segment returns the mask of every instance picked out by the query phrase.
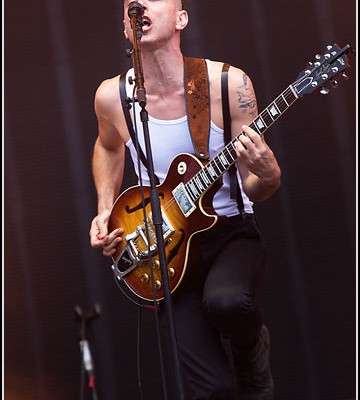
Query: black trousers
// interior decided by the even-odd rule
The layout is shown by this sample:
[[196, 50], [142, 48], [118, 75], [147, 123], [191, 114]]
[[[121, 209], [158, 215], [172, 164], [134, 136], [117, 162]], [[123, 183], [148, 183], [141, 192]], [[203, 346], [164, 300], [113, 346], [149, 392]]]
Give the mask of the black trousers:
[[[262, 323], [262, 315], [255, 298], [264, 281], [266, 252], [260, 232], [254, 219], [245, 219], [241, 216], [236, 216], [218, 222], [215, 227], [198, 235], [196, 245], [199, 259], [195, 269], [191, 271], [174, 294], [174, 318], [183, 376], [192, 394], [186, 398], [200, 400], [228, 400], [235, 399], [236, 384], [233, 372], [231, 355], [224, 344], [224, 338], [245, 345], [255, 343]], [[159, 314], [164, 318], [164, 312]]]

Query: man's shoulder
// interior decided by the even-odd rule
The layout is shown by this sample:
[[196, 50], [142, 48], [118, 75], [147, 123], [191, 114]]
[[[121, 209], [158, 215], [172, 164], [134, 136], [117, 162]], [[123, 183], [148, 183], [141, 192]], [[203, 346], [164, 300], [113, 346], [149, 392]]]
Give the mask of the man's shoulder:
[[109, 78], [107, 78], [101, 81], [101, 82], [98, 86], [97, 91], [104, 92], [113, 89], [114, 86], [118, 86], [120, 74], [119, 75]]
[[119, 79], [120, 75], [118, 75], [111, 78], [104, 79], [98, 86], [96, 90], [95, 98], [101, 101], [109, 99], [109, 100], [114, 99], [114, 96], [118, 96], [119, 91], [118, 86], [119, 88]]
[[218, 80], [220, 75], [222, 74], [224, 64], [228, 64], [230, 65], [229, 72], [229, 78], [231, 82], [235, 82], [243, 76], [244, 72], [242, 69], [229, 63], [222, 61], [207, 60], [210, 79], [213, 79]]
[[113, 112], [117, 112], [120, 103], [119, 88], [119, 79], [120, 75], [119, 75], [103, 80], [98, 86], [95, 93], [95, 106], [96, 110], [102, 114], [108, 114]]

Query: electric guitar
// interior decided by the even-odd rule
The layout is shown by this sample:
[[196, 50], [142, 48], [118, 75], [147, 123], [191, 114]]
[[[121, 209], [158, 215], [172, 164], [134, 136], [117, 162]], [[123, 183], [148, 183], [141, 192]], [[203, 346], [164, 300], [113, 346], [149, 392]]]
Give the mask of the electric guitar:
[[[178, 288], [184, 277], [191, 257], [192, 243], [198, 233], [212, 228], [219, 218], [211, 207], [211, 189], [223, 174], [237, 159], [235, 149], [241, 133], [210, 161], [204, 166], [195, 156], [188, 154], [180, 154], [173, 159], [170, 165], [164, 182], [157, 186], [162, 216], [162, 229], [169, 289], [171, 293]], [[147, 187], [134, 186], [123, 192], [114, 202], [109, 221], [109, 232], [121, 226], [124, 230], [123, 240], [118, 246], [114, 255], [112, 268], [116, 278], [120, 281], [124, 281], [129, 289], [138, 297], [150, 301], [161, 301], [164, 297], [163, 284], [156, 233], [150, 202], [151, 188]], [[318, 90], [325, 95], [330, 90], [324, 85], [329, 82], [336, 84], [335, 77], [341, 73], [346, 77], [343, 71], [349, 67], [347, 54], [351, 49], [349, 44], [342, 48], [335, 44], [327, 46], [325, 54], [316, 56], [315, 61], [299, 74], [296, 80], [290, 85], [265, 109], [251, 122], [250, 127], [261, 135], [288, 109], [302, 96]]]

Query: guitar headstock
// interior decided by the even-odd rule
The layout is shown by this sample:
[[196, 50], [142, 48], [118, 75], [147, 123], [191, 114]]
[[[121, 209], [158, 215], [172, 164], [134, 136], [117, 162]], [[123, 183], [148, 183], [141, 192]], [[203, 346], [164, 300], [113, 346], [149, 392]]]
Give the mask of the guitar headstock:
[[345, 72], [344, 72], [349, 66], [347, 54], [352, 50], [349, 44], [341, 48], [336, 44], [326, 46], [326, 53], [322, 55], [316, 55], [314, 63], [309, 63], [308, 68], [304, 69], [298, 76], [296, 80], [292, 85], [298, 96], [300, 97], [318, 90], [323, 94], [327, 94], [330, 90], [324, 85], [330, 82], [332, 82], [335, 87], [337, 83], [334, 78], [342, 73], [343, 77], [347, 79]]

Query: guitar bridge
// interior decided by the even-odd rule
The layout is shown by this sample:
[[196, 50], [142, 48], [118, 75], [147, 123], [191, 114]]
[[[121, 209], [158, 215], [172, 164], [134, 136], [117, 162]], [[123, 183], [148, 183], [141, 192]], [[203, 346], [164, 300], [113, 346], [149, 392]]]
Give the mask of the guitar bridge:
[[[152, 214], [150, 212], [146, 230], [145, 225], [137, 226], [136, 231], [125, 236], [127, 244], [122, 251], [112, 266], [112, 268], [117, 278], [120, 280], [137, 267], [142, 265], [158, 253], [157, 249], [156, 236], [152, 219]], [[170, 240], [169, 235], [174, 231], [167, 217], [163, 213], [163, 219], [162, 228], [164, 240]]]

